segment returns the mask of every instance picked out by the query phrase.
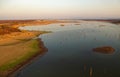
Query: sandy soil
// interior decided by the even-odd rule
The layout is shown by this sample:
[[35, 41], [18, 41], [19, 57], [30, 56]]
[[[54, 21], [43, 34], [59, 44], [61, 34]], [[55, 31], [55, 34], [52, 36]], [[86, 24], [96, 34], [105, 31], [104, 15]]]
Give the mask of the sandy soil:
[[[32, 50], [33, 50], [31, 46], [33, 43], [33, 38], [34, 38], [40, 34], [42, 34], [42, 32], [15, 32], [13, 33], [4, 35], [0, 35], [0, 56], [1, 54], [0, 59], [0, 76], [5, 77], [11, 72], [14, 71], [14, 67], [12, 71], [12, 69], [8, 69], [4, 71], [1, 70], [1, 67], [5, 67], [4, 66], [6, 67], [7, 63], [8, 65], [10, 64], [15, 62], [13, 61], [16, 61], [25, 56], [30, 54]], [[42, 48], [39, 48], [39, 50], [37, 49], [34, 50], [33, 54], [37, 53], [37, 52], [41, 53], [42, 52]], [[10, 72], [8, 71], [11, 70]]]
[[3, 56], [0, 56], [0, 66], [1, 66], [11, 61], [13, 61], [22, 56], [24, 55], [22, 54], [27, 54], [30, 50], [29, 46], [31, 42], [32, 41], [28, 41], [28, 42], [19, 43], [15, 45], [1, 46], [0, 47], [0, 54]]
[[[30, 46], [33, 42], [32, 39], [41, 34], [45, 33], [47, 32], [43, 32], [31, 31], [33, 32], [27, 31], [15, 31], [14, 33], [13, 28], [16, 29], [20, 26], [33, 25], [33, 24], [38, 25], [36, 24], [41, 25], [43, 25], [52, 23], [56, 23], [59, 21], [54, 20], [48, 21], [50, 20], [34, 20], [32, 21], [0, 21], [0, 30], [2, 31], [0, 35], [0, 56], [1, 54], [0, 59], [0, 76], [5, 77], [9, 74], [8, 73], [9, 69], [5, 70], [6, 71], [1, 70], [1, 67], [3, 67], [8, 64], [8, 65], [12, 63], [14, 63], [14, 61], [18, 60], [22, 57], [30, 53], [32, 49], [32, 47]], [[44, 49], [45, 49], [42, 42], [40, 42], [39, 47], [40, 47], [39, 49], [42, 53], [42, 51], [44, 52], [43, 48]], [[39, 51], [35, 49], [34, 51]], [[15, 69], [14, 67], [13, 69]]]
[[42, 33], [40, 32], [15, 32], [13, 33], [4, 35], [0, 35], [0, 55], [3, 55], [1, 56], [0, 57], [0, 66], [6, 62], [7, 62], [20, 56], [23, 54], [27, 53], [28, 52], [24, 52], [30, 50], [26, 47], [29, 45], [29, 42], [25, 42], [28, 41], [33, 38], [34, 38], [40, 34]]
[[9, 21], [11, 20], [7, 21], [0, 21], [0, 26], [3, 25], [5, 25], [13, 27], [13, 28], [17, 28], [21, 26], [25, 26], [36, 25], [45, 25], [54, 23], [58, 23], [62, 21], [52, 20], [17, 20]]
[[42, 32], [13, 32], [13, 33], [2, 35], [0, 35], [0, 46], [8, 44], [16, 43], [21, 41], [22, 40], [27, 39], [31, 39], [39, 35], [40, 34], [42, 34]]
[[[35, 57], [36, 54], [36, 56], [41, 54], [42, 52], [46, 51], [46, 49], [43, 45], [42, 41], [41, 40], [37, 41], [37, 40], [35, 41], [39, 42], [38, 44], [36, 42], [35, 45], [34, 44], [35, 40], [33, 41], [34, 38], [41, 34], [45, 33], [47, 32], [29, 31], [20, 31], [17, 29], [19, 26], [34, 25], [41, 25], [53, 23], [55, 23], [58, 21], [54, 20], [50, 21], [46, 20], [45, 21], [41, 20], [23, 21], [23, 20], [21, 21], [0, 21], [0, 32], [1, 30], [0, 39], [0, 56], [1, 54], [0, 59], [0, 77], [5, 77], [11, 73], [12, 72], [20, 68], [24, 65], [27, 63], [25, 62], [29, 62], [29, 60]], [[5, 70], [3, 70], [3, 67], [7, 68], [5, 67], [9, 66], [8, 67], [15, 63], [17, 61], [21, 63], [19, 65], [15, 65], [15, 67], [9, 69], [9, 68]], [[27, 56], [30, 58], [20, 61], [22, 62], [18, 61], [23, 57], [26, 57]], [[38, 48], [34, 47], [34, 46], [38, 45], [37, 46], [38, 46]], [[29, 57], [30, 55], [34, 55], [30, 57]], [[32, 44], [33, 46], [33, 47], [31, 47]], [[32, 52], [30, 51], [33, 50]]]

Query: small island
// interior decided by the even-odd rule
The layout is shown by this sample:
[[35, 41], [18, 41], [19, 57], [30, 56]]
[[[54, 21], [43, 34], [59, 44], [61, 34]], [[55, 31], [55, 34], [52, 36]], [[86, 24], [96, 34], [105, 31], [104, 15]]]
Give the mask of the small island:
[[101, 47], [93, 48], [93, 51], [98, 53], [107, 54], [112, 54], [116, 51], [115, 50], [113, 47], [109, 46], [105, 46]]

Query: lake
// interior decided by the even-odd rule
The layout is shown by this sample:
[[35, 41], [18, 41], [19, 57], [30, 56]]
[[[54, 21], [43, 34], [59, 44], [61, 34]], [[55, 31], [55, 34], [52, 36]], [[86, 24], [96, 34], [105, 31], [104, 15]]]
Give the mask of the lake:
[[[52, 33], [44, 34], [38, 37], [41, 38], [44, 43], [45, 47], [48, 49], [48, 53], [47, 51], [46, 54], [41, 57], [39, 57], [30, 64], [27, 66], [22, 70], [17, 73], [16, 77], [120, 77], [120, 25], [113, 24], [105, 22], [85, 21], [80, 21], [80, 23], [60, 23], [52, 24], [41, 26], [30, 26], [20, 27], [20, 29], [25, 30], [33, 30], [48, 31], [52, 31]], [[101, 53], [93, 52], [93, 48], [100, 47], [102, 46], [110, 46], [114, 48], [115, 50], [115, 52], [111, 54], [105, 54]]]

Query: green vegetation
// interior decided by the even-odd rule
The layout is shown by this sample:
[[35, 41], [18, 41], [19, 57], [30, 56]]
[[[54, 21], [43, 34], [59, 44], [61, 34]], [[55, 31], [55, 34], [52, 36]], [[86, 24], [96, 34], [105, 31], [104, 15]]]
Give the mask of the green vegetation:
[[32, 38], [27, 38], [29, 39], [16, 39], [23, 42], [26, 42], [32, 40]]
[[26, 54], [22, 55], [24, 56], [19, 57], [14, 60], [7, 63], [0, 67], [0, 71], [5, 71], [9, 70], [13, 68], [21, 63], [25, 62], [27, 60], [33, 56], [40, 51], [39, 44], [40, 43], [36, 40], [31, 40], [31, 44], [29, 45], [29, 49], [30, 51]]

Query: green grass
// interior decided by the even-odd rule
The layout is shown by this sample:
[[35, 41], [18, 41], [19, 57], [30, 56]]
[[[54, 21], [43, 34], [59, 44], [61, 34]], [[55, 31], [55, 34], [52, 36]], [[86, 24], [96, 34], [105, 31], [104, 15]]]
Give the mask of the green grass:
[[27, 60], [38, 52], [40, 51], [39, 45], [37, 44], [39, 44], [37, 40], [30, 40], [32, 41], [30, 47], [29, 45], [30, 49], [29, 53], [26, 54], [21, 57], [18, 58], [14, 60], [7, 63], [0, 67], [0, 71], [6, 71], [13, 68], [19, 64]]

